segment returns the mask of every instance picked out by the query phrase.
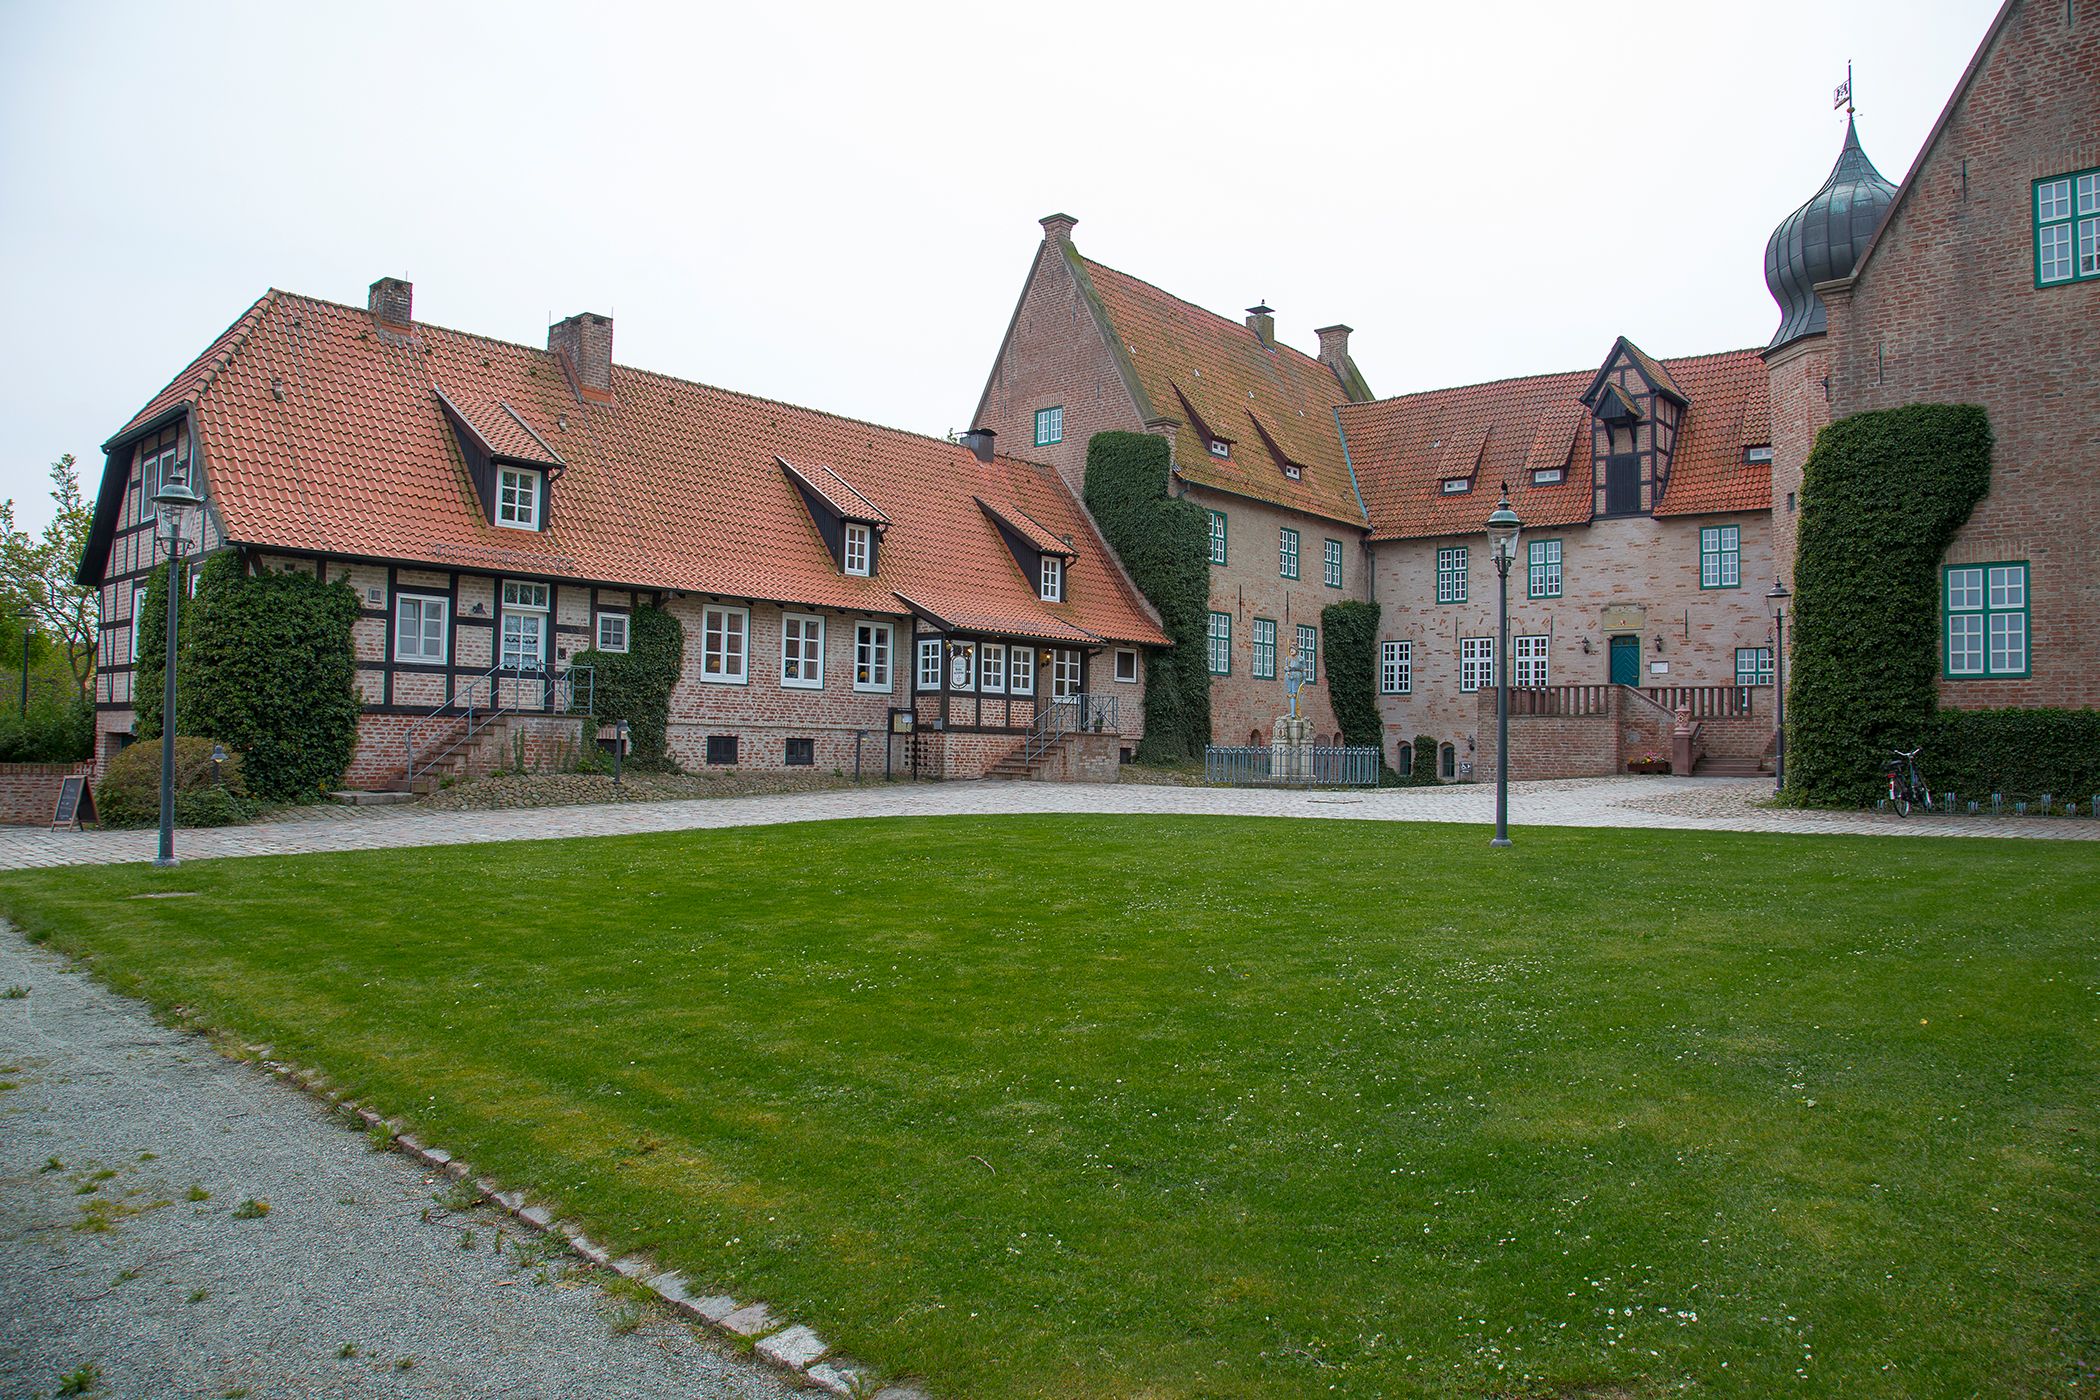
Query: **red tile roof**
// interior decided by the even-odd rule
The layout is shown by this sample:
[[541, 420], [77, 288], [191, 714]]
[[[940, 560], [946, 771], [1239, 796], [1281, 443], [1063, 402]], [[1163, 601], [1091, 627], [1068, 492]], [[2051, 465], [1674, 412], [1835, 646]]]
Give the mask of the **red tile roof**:
[[[1136, 278], [1073, 254], [1074, 261], [1099, 303], [1154, 413], [1184, 419], [1174, 450], [1179, 474], [1190, 482], [1360, 526], [1367, 523], [1341, 445], [1333, 410], [1349, 398], [1333, 369], [1288, 345], [1265, 345], [1248, 326], [1182, 300]], [[1232, 443], [1230, 458], [1213, 457], [1195, 424], [1187, 422], [1190, 409], [1212, 433]], [[1274, 455], [1303, 470], [1294, 481]]]
[[[367, 310], [271, 291], [131, 422], [134, 429], [185, 401], [195, 404], [203, 449], [205, 492], [235, 544], [901, 615], [903, 593], [940, 617], [977, 619], [995, 631], [1060, 640], [1101, 639], [1159, 645], [1166, 639], [1053, 469], [1002, 457], [985, 464], [958, 444], [615, 365], [611, 403], [582, 402], [549, 352], [419, 323], [405, 332], [378, 329]], [[435, 385], [506, 455], [552, 454], [566, 467], [550, 487], [544, 530], [495, 528], [482, 510]], [[874, 578], [846, 576], [836, 567], [781, 461], [821, 482], [835, 468], [838, 495], [861, 494], [888, 518]], [[977, 503], [980, 497], [1076, 542], [1065, 604], [1044, 604]]]
[[[1528, 525], [1554, 526], [1588, 522], [1593, 508], [1590, 419], [1579, 398], [1593, 382], [1594, 370], [1581, 370], [1451, 388], [1341, 407], [1341, 419], [1348, 450], [1370, 514], [1373, 540], [1468, 534], [1483, 529], [1497, 492], [1507, 482], [1513, 505]], [[1689, 401], [1658, 517], [1770, 508], [1770, 465], [1745, 463], [1744, 448], [1770, 442], [1766, 373], [1757, 351], [1745, 350], [1645, 363]], [[1562, 483], [1534, 487], [1533, 470], [1566, 466]], [[1471, 491], [1446, 495], [1442, 482], [1473, 471]]]

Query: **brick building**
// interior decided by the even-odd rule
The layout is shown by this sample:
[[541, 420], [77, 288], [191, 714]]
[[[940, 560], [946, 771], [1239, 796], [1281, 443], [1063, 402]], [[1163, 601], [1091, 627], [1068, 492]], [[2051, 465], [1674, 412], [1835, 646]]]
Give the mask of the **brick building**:
[[[270, 291], [111, 439], [80, 579], [101, 586], [97, 758], [131, 741], [139, 598], [158, 555], [151, 498], [164, 480], [183, 479], [205, 500], [203, 549], [234, 549], [250, 569], [305, 570], [351, 583], [363, 607], [354, 635], [363, 712], [349, 782], [382, 787], [520, 741], [534, 754], [595, 739], [571, 713], [575, 653], [626, 651], [635, 607], [660, 605], [684, 625], [684, 669], [671, 695], [670, 752], [687, 766], [882, 768], [886, 762], [944, 776], [978, 776], [1048, 728], [1088, 730], [1050, 744], [1040, 768], [1102, 776], [1142, 733], [1143, 650], [1166, 641], [1057, 471], [997, 454], [983, 435], [953, 444], [614, 364], [610, 318], [583, 314], [554, 325], [542, 350], [415, 322], [409, 284], [382, 278], [362, 308]], [[458, 711], [470, 700], [490, 726], [469, 735]], [[911, 737], [890, 741], [896, 714], [910, 716]]]

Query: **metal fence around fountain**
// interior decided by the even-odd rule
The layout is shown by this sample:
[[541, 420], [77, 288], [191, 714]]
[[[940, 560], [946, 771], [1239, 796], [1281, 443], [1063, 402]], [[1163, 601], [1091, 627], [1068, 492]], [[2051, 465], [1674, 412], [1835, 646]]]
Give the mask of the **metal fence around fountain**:
[[1209, 746], [1205, 747], [1205, 783], [1233, 786], [1320, 787], [1372, 787], [1379, 783], [1381, 752], [1375, 747], [1313, 746], [1310, 750], [1311, 764], [1309, 773], [1297, 775], [1273, 773], [1271, 746]]

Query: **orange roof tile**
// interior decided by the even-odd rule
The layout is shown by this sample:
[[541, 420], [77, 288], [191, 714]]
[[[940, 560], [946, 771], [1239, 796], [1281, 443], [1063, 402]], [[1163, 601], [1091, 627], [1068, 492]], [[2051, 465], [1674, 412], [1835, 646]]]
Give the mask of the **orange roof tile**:
[[[1346, 443], [1370, 514], [1373, 540], [1468, 534], [1482, 530], [1496, 493], [1506, 482], [1513, 506], [1528, 525], [1553, 526], [1588, 522], [1593, 504], [1590, 418], [1579, 399], [1592, 383], [1594, 371], [1582, 370], [1456, 387], [1341, 407], [1340, 416]], [[1654, 378], [1681, 393], [1689, 402], [1658, 517], [1770, 508], [1770, 465], [1745, 463], [1744, 448], [1769, 442], [1767, 379], [1758, 352], [1746, 350], [1652, 362]], [[1534, 486], [1533, 470], [1566, 466], [1561, 483]], [[1446, 494], [1442, 482], [1470, 473], [1474, 476], [1472, 491]]]
[[[986, 464], [958, 444], [616, 365], [611, 403], [582, 402], [549, 352], [419, 323], [404, 333], [379, 330], [366, 310], [272, 291], [131, 422], [136, 429], [183, 400], [196, 404], [207, 493], [235, 544], [902, 615], [901, 592], [942, 616], [978, 618], [1018, 635], [1165, 644], [1164, 634], [1115, 566], [1084, 512], [1051, 468], [999, 457]], [[483, 512], [434, 385], [508, 451], [535, 442], [566, 466], [550, 487], [544, 530], [495, 528]], [[782, 462], [820, 481], [835, 468], [836, 490], [887, 503], [894, 518], [883, 535], [876, 577], [844, 576], [833, 562]], [[1043, 604], [979, 506], [981, 496], [1077, 541], [1064, 604]]]

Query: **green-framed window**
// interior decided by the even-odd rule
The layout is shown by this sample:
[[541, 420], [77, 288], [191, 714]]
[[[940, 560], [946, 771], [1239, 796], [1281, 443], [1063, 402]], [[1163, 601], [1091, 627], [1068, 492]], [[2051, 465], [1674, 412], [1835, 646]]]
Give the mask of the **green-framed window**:
[[1259, 679], [1274, 679], [1276, 675], [1276, 656], [1277, 624], [1273, 619], [1255, 618], [1252, 623], [1251, 654], [1251, 675]]
[[1738, 647], [1735, 652], [1736, 686], [1743, 687], [1769, 685], [1774, 683], [1773, 649], [1769, 647]]
[[1062, 405], [1041, 408], [1034, 414], [1034, 445], [1039, 447], [1061, 443], [1063, 436]]
[[1207, 636], [1207, 654], [1210, 673], [1216, 675], [1229, 675], [1231, 668], [1231, 646], [1232, 618], [1229, 613], [1213, 611], [1209, 613]]
[[1412, 640], [1391, 640], [1382, 642], [1380, 681], [1380, 694], [1403, 695], [1411, 693], [1412, 667]]
[[1304, 658], [1306, 684], [1316, 683], [1318, 679], [1318, 630], [1314, 625], [1298, 624], [1296, 628], [1297, 652]]
[[1735, 588], [1740, 586], [1740, 526], [1728, 525], [1702, 528], [1700, 532], [1700, 585], [1701, 589]]
[[2036, 180], [2033, 189], [2035, 240], [2035, 284], [2038, 288], [2071, 282], [2100, 280], [2100, 168]]
[[1558, 539], [1532, 540], [1528, 545], [1528, 561], [1527, 596], [1533, 599], [1556, 598], [1562, 596], [1562, 541]]
[[1343, 549], [1342, 542], [1334, 539], [1325, 539], [1323, 546], [1324, 583], [1327, 587], [1340, 589], [1343, 585]]
[[1300, 575], [1300, 532], [1285, 526], [1279, 530], [1279, 569], [1281, 578], [1298, 579]]
[[2020, 678], [2031, 673], [2029, 610], [2029, 566], [2025, 560], [1949, 566], [1943, 569], [1944, 629], [1943, 674], [1950, 678]]
[[1468, 547], [1440, 548], [1437, 552], [1436, 590], [1438, 603], [1465, 603], [1468, 599]]
[[1214, 565], [1225, 565], [1228, 561], [1228, 525], [1226, 515], [1220, 511], [1206, 511], [1209, 534], [1209, 560]]

